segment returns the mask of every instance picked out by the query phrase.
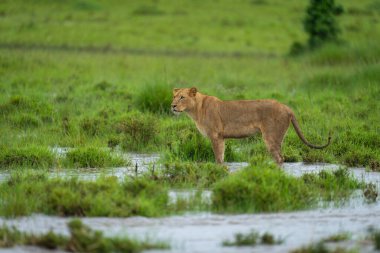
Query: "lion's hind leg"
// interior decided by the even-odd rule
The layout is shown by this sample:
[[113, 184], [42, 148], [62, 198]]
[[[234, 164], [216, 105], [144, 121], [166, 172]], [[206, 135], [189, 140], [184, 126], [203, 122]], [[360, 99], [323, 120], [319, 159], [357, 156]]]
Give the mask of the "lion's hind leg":
[[277, 164], [281, 166], [284, 161], [284, 159], [281, 153], [281, 148], [283, 140], [289, 126], [289, 124], [278, 125], [277, 123], [276, 127], [274, 127], [267, 129], [261, 129], [262, 135], [268, 151], [270, 152], [273, 158], [276, 162]]

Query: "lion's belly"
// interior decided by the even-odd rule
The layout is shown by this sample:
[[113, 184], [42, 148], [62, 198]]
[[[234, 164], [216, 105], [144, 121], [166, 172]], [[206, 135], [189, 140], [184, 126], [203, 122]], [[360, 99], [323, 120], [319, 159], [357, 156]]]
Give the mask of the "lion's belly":
[[259, 129], [257, 126], [253, 125], [236, 125], [234, 126], [225, 126], [223, 134], [224, 139], [225, 138], [243, 138], [251, 136], [259, 131]]

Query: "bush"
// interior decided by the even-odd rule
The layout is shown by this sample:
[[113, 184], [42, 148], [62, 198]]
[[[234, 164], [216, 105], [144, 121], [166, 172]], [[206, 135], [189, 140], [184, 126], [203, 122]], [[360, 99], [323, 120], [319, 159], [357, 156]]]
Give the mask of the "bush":
[[305, 31], [309, 34], [309, 38], [308, 43], [310, 48], [320, 47], [319, 46], [326, 42], [333, 41], [337, 41], [338, 35], [340, 31], [336, 22], [335, 17], [343, 12], [342, 6], [335, 5], [334, 0], [310, 0], [310, 4], [306, 10], [307, 14], [306, 18], [304, 20], [304, 27]]
[[344, 11], [342, 6], [335, 5], [334, 0], [310, 0], [309, 5], [306, 10], [306, 16], [303, 21], [304, 28], [305, 32], [309, 35], [308, 42], [307, 46], [297, 41], [292, 44], [290, 50], [289, 55], [296, 56], [315, 48], [319, 47], [328, 42], [338, 42], [338, 35], [340, 30], [336, 21], [335, 17], [339, 15]]
[[168, 84], [162, 83], [154, 83], [152, 84], [143, 85], [136, 97], [135, 101], [137, 108], [143, 111], [148, 111], [154, 113], [165, 114], [169, 114], [171, 106], [172, 98], [172, 88]]
[[65, 164], [72, 167], [89, 168], [115, 167], [120, 166], [126, 166], [128, 163], [124, 159], [124, 158], [118, 155], [113, 154], [108, 151], [93, 147], [85, 147], [83, 148], [79, 148], [71, 150], [66, 154]]

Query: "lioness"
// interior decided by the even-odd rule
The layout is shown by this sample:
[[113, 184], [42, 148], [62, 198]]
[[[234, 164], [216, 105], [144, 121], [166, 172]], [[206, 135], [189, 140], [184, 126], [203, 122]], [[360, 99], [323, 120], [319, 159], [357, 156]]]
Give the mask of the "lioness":
[[223, 163], [224, 157], [224, 139], [229, 138], [242, 138], [250, 136], [260, 130], [268, 150], [279, 165], [283, 164], [283, 158], [281, 154], [281, 144], [291, 121], [301, 140], [308, 146], [312, 148], [321, 149], [326, 147], [330, 144], [331, 138], [330, 134], [326, 145], [318, 146], [310, 143], [306, 140], [301, 131], [294, 114], [289, 107], [274, 100], [253, 100], [223, 101], [215, 97], [206, 95], [199, 93], [195, 87], [190, 88], [175, 88], [173, 91], [173, 101], [171, 105], [171, 109], [173, 113], [178, 114], [185, 111], [194, 121], [199, 131], [211, 140], [216, 162]]

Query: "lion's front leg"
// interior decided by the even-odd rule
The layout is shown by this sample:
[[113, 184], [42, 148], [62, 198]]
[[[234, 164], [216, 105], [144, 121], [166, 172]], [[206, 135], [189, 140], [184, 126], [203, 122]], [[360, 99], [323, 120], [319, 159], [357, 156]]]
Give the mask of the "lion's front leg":
[[224, 160], [224, 151], [225, 149], [224, 138], [216, 137], [212, 138], [210, 138], [211, 140], [214, 154], [216, 163], [222, 164]]

